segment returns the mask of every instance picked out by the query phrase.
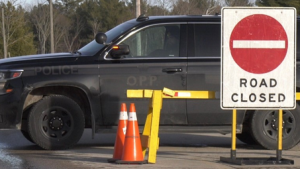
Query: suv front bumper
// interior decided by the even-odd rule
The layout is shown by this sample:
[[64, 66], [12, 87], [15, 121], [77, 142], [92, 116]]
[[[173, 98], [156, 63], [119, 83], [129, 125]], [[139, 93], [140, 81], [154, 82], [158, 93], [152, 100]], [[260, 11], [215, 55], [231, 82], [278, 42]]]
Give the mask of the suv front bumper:
[[18, 105], [20, 101], [20, 97], [18, 98], [16, 97], [14, 93], [7, 93], [9, 94], [0, 95], [0, 129], [18, 129], [17, 124], [19, 124], [21, 119], [17, 112], [18, 112]]

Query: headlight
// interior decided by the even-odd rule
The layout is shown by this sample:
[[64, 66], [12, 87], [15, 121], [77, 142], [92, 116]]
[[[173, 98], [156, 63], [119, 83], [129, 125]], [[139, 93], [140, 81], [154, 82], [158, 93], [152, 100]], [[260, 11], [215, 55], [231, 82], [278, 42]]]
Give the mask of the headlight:
[[0, 70], [0, 80], [7, 80], [17, 78], [21, 76], [23, 71], [24, 70]]

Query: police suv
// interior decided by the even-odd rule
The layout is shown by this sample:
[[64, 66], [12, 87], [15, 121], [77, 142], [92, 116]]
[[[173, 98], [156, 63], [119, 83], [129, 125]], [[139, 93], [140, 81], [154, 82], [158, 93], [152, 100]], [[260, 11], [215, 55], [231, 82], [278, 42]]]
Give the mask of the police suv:
[[[129, 99], [126, 95], [127, 89], [152, 89], [161, 90], [165, 87], [175, 90], [199, 90], [220, 91], [220, 78], [221, 20], [220, 16], [153, 16], [149, 17], [144, 15], [137, 18], [123, 23], [105, 33], [99, 33], [94, 40], [74, 53], [45, 54], [0, 59], [0, 129], [19, 129], [28, 140], [45, 149], [66, 149], [76, 144], [81, 137], [85, 128], [92, 128], [92, 134], [99, 132], [115, 131], [117, 127], [121, 103], [135, 103], [137, 111], [138, 123], [142, 129], [148, 112], [149, 99]], [[220, 99], [199, 100], [191, 99], [164, 99], [160, 120], [160, 132], [212, 132], [226, 134], [231, 132], [231, 112], [220, 109]], [[249, 144], [259, 144], [268, 149], [277, 149], [277, 111], [271, 110], [246, 110], [237, 112], [237, 137], [242, 141]], [[298, 104], [295, 110], [283, 111], [283, 149], [290, 149], [300, 141], [300, 108]], [[297, 38], [297, 56], [300, 57], [300, 38]], [[297, 91], [300, 91], [300, 77], [297, 77]], [[300, 17], [296, 21], [300, 23]], [[297, 30], [300, 32], [300, 25]]]

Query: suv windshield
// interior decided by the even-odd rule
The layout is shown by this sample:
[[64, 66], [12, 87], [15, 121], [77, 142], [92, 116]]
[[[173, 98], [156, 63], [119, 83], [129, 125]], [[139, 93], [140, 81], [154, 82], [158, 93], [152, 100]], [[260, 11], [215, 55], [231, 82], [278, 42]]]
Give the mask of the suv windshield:
[[[129, 21], [124, 23], [123, 23], [106, 32], [105, 34], [107, 35], [107, 43], [109, 43], [116, 38], [134, 26], [135, 25], [134, 23], [136, 22]], [[78, 51], [84, 54], [85, 55], [94, 55], [104, 47], [104, 45], [103, 44], [99, 44], [94, 40], [92, 41], [80, 49]]]

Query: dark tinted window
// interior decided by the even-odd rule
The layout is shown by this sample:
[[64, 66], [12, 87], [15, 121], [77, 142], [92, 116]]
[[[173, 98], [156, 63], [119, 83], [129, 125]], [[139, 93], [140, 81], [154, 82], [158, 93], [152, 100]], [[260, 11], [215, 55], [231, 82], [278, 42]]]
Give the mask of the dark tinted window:
[[179, 53], [180, 31], [180, 25], [176, 24], [172, 25], [166, 24], [168, 25], [161, 25], [149, 27], [137, 32], [129, 37], [120, 43], [123, 44], [128, 45], [130, 49], [130, 53], [127, 57], [126, 55], [125, 58], [139, 58], [148, 57], [146, 58], [153, 57], [179, 57]]
[[221, 25], [219, 24], [195, 24], [194, 27], [194, 32], [195, 52], [195, 57], [220, 57], [220, 53], [221, 35]]

